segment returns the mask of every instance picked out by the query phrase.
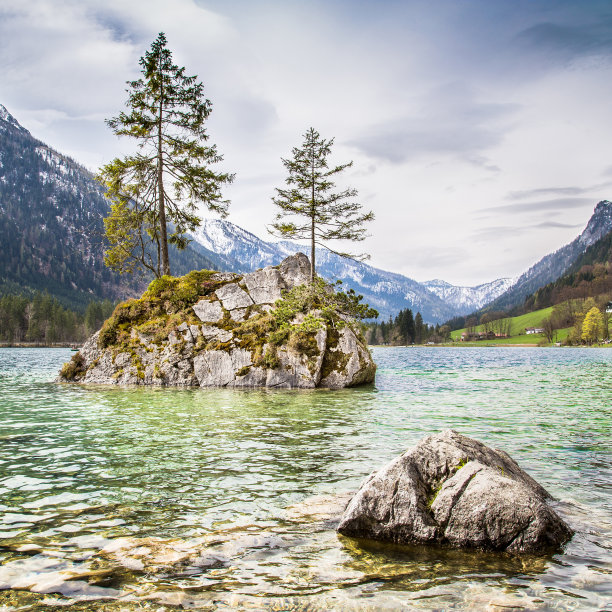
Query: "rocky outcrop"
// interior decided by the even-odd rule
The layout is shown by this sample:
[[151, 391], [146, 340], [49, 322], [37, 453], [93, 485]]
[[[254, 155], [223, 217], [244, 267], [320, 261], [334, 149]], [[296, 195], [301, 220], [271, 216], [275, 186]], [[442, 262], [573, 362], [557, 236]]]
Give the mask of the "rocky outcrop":
[[[279, 267], [268, 267], [242, 276], [234, 273], [194, 272], [182, 278], [163, 277], [153, 282], [141, 299], [123, 303], [62, 370], [59, 380], [96, 384], [156, 385], [216, 387], [339, 388], [374, 382], [375, 365], [356, 322], [328, 308], [308, 311], [297, 298], [291, 301], [291, 292], [309, 283], [310, 263], [306, 255], [298, 254], [284, 260]], [[281, 298], [288, 293], [289, 301]]]
[[425, 438], [414, 447], [368, 477], [346, 508], [337, 530], [344, 535], [403, 543], [434, 543], [452, 546], [512, 552], [537, 552], [558, 547], [569, 539], [573, 532], [549, 505], [550, 494], [519, 467], [509, 455], [451, 430]]

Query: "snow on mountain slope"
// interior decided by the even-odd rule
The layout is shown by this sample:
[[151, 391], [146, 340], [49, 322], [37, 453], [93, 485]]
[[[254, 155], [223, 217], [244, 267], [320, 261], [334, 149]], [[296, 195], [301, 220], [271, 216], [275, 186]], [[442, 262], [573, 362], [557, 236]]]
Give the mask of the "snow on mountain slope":
[[426, 287], [447, 303], [454, 306], [458, 311], [461, 310], [461, 314], [467, 314], [482, 307], [495, 299], [506, 291], [516, 282], [516, 278], [501, 278], [493, 281], [472, 287], [455, 286], [442, 280], [437, 279], [421, 283]]

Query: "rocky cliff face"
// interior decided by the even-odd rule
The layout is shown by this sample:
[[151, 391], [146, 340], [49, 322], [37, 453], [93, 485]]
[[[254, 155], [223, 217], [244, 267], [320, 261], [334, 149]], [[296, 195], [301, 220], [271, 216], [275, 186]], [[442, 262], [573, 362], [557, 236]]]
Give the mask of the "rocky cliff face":
[[376, 367], [355, 321], [330, 309], [308, 310], [303, 287], [309, 281], [310, 263], [306, 255], [299, 254], [286, 258], [278, 267], [268, 267], [242, 276], [234, 273], [192, 272], [181, 278], [163, 277], [153, 282], [142, 298], [121, 303], [111, 317], [61, 371], [59, 380], [96, 384], [222, 387], [339, 388], [373, 382]]

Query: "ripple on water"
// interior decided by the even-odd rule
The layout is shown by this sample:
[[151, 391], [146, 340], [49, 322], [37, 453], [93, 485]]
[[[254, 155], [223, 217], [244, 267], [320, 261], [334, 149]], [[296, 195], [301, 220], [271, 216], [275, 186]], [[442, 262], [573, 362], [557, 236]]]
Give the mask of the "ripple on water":
[[[51, 383], [69, 350], [0, 349], [0, 589], [0, 605], [65, 605], [80, 601], [126, 609], [163, 605], [179, 605], [213, 609], [376, 609], [405, 607], [421, 609], [603, 609], [611, 601], [612, 549], [612, 445], [610, 440], [612, 351], [515, 349], [373, 349], [378, 364], [377, 387], [329, 392], [233, 392], [228, 390], [124, 389], [86, 388]], [[561, 555], [525, 558], [427, 548], [400, 548], [337, 537], [333, 527], [346, 496], [366, 475], [428, 434], [450, 427], [507, 451], [559, 499], [558, 510], [578, 532]]]

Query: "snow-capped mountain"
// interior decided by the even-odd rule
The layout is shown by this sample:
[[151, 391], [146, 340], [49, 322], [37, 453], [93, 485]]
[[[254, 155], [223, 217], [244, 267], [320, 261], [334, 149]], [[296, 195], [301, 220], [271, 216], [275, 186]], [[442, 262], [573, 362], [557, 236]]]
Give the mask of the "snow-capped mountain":
[[[240, 272], [247, 272], [262, 267], [278, 264], [286, 256], [284, 248], [273, 243], [269, 243], [229, 221], [218, 219], [203, 219], [201, 224], [192, 235], [193, 240], [192, 247], [215, 261], [220, 269], [234, 270]], [[293, 249], [290, 254], [296, 253]]]
[[493, 281], [472, 287], [455, 286], [445, 281], [437, 279], [421, 283], [426, 287], [447, 303], [462, 311], [461, 314], [467, 314], [484, 306], [495, 299], [510, 288], [516, 282], [516, 278], [501, 278]]
[[570, 243], [543, 258], [519, 277], [515, 284], [486, 306], [486, 310], [503, 310], [522, 304], [525, 298], [533, 293], [538, 289], [560, 278], [586, 249], [607, 234], [612, 230], [612, 202], [604, 200], [597, 204], [591, 217], [582, 233]]
[[[455, 316], [471, 312], [497, 296], [507, 288], [510, 279], [502, 279], [473, 288], [455, 287], [443, 281], [432, 281], [432, 288], [402, 275], [378, 269], [364, 263], [342, 258], [324, 249], [317, 249], [318, 273], [330, 280], [341, 279], [345, 286], [364, 296], [364, 300], [379, 311], [381, 320], [396, 315], [399, 310], [408, 308], [421, 313], [425, 321], [432, 323], [443, 322]], [[193, 236], [192, 247], [216, 262], [217, 266], [245, 272], [261, 267], [278, 264], [286, 257], [307, 247], [288, 241], [267, 242], [228, 221], [216, 219], [205, 219]]]

